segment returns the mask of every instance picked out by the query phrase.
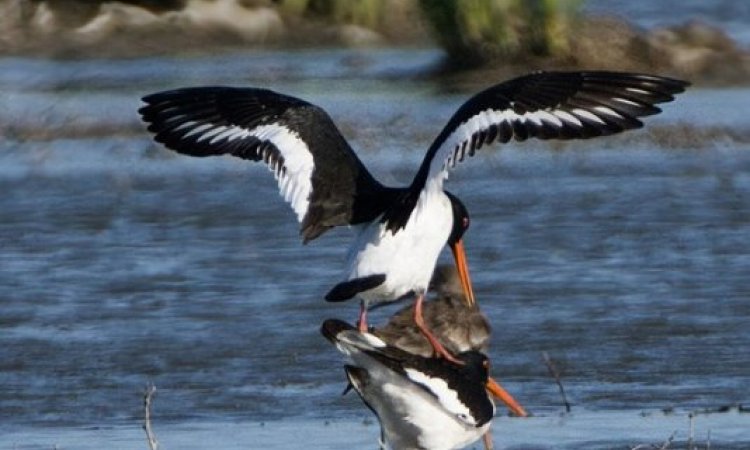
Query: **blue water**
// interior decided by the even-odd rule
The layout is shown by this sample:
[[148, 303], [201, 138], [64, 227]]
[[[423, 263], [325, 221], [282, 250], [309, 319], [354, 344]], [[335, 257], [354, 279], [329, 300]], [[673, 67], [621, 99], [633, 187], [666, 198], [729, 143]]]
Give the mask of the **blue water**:
[[[266, 168], [230, 158], [196, 159], [175, 155], [153, 144], [138, 119], [139, 97], [157, 90], [186, 85], [225, 84], [264, 86], [303, 97], [327, 109], [368, 166], [385, 183], [406, 183], [441, 125], [469, 94], [414, 75], [440, 60], [437, 51], [383, 51], [363, 53], [340, 51], [223, 54], [209, 57], [87, 61], [0, 59], [0, 448], [12, 448], [26, 437], [83, 433], [101, 448], [134, 448], [115, 444], [90, 429], [115, 429], [141, 443], [142, 391], [147, 382], [157, 384], [156, 428], [266, 422], [289, 423], [360, 420], [370, 415], [353, 395], [341, 397], [344, 381], [339, 354], [317, 333], [325, 317], [356, 318], [357, 304], [326, 304], [321, 297], [338, 279], [351, 232], [337, 229], [303, 248], [292, 212], [281, 200]], [[556, 417], [561, 410], [559, 394], [540, 356], [545, 350], [557, 363], [574, 410], [602, 415], [600, 428], [578, 428], [582, 441], [622, 443], [617, 421], [670, 407], [680, 412], [750, 403], [750, 153], [746, 107], [750, 102], [750, 89], [710, 90], [695, 88], [648, 120], [646, 129], [623, 136], [578, 143], [527, 142], [484, 150], [453, 173], [448, 188], [462, 198], [473, 218], [466, 240], [477, 297], [494, 328], [491, 354], [496, 377], [538, 418]], [[737, 412], [723, 442], [750, 442], [750, 416]], [[515, 445], [538, 443], [546, 424], [515, 426]], [[373, 312], [374, 322], [384, 321], [394, 308]]]
[[742, 47], [747, 48], [750, 43], [750, 29], [747, 25], [750, 15], [750, 3], [742, 0], [663, 0], [659, 1], [643, 0], [636, 0], [616, 2], [609, 0], [584, 0], [583, 9], [588, 13], [620, 17], [644, 29], [650, 29], [659, 27], [680, 25], [690, 21], [699, 21], [707, 23], [723, 30]]

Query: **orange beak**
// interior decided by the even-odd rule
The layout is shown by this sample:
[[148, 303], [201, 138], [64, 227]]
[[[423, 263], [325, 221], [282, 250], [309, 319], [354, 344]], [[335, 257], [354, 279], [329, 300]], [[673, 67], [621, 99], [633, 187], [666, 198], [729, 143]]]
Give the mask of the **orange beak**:
[[469, 306], [473, 306], [476, 304], [470, 277], [468, 266], [463, 244], [463, 242], [460, 238], [455, 244], [451, 245], [456, 267], [458, 271], [460, 279], [465, 296], [466, 301]]
[[528, 415], [524, 408], [503, 388], [492, 378], [489, 376], [486, 386], [487, 391], [491, 393], [495, 397], [504, 403], [513, 414], [520, 417], [527, 417]]

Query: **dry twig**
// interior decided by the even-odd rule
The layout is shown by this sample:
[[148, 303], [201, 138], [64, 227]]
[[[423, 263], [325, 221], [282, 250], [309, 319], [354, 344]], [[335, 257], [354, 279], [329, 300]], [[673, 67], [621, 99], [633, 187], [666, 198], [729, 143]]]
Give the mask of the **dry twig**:
[[640, 444], [634, 447], [631, 447], [630, 450], [668, 450], [676, 435], [677, 431], [674, 431], [664, 443], [660, 446], [652, 444]]
[[571, 406], [567, 399], [560, 377], [559, 372], [553, 364], [546, 351], [545, 350], [542, 354], [545, 363], [551, 376], [554, 378], [559, 388], [560, 393], [564, 404], [566, 413], [571, 413]]
[[145, 410], [143, 427], [145, 431], [149, 448], [151, 450], [159, 450], [159, 444], [151, 425], [151, 406], [153, 397], [156, 391], [155, 385], [151, 384], [146, 389], [144, 395], [144, 410]]
[[673, 441], [675, 437], [677, 432], [675, 430], [670, 436], [662, 445], [658, 450], [667, 450]]

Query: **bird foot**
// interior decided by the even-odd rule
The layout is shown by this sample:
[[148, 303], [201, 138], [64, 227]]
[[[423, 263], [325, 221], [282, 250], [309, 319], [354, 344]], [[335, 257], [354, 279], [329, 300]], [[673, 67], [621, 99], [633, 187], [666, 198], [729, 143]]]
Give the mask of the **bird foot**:
[[462, 366], [466, 363], [458, 359], [449, 351], [433, 336], [430, 334], [425, 336], [428, 340], [432, 346], [435, 356], [439, 358], [442, 358], [454, 364]]
[[494, 446], [493, 442], [491, 429], [488, 429], [482, 438], [485, 450], [494, 450]]
[[364, 304], [360, 304], [360, 311], [357, 323], [358, 331], [362, 333], [365, 333], [369, 331], [366, 317], [367, 309]]

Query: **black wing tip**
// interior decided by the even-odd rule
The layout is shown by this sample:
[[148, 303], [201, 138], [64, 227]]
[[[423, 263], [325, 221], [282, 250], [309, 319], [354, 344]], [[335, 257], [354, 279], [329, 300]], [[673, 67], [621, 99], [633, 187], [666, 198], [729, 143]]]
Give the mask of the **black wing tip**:
[[[145, 103], [148, 105], [153, 105], [162, 101], [166, 98], [171, 97], [176, 90], [167, 90], [165, 91], [161, 91], [152, 93], [141, 97], [141, 102]], [[148, 106], [144, 106], [139, 111], [146, 108]]]
[[630, 78], [637, 78], [647, 80], [660, 80], [674, 82], [680, 84], [689, 83], [689, 82], [668, 76], [643, 72], [627, 71], [607, 70], [592, 69], [594, 70], [587, 70], [564, 72], [561, 73], [577, 73], [585, 77]]
[[325, 338], [331, 342], [335, 342], [337, 340], [337, 336], [342, 332], [355, 330], [356, 328], [350, 324], [344, 321], [339, 319], [332, 318], [324, 321], [321, 326], [320, 331]]
[[154, 141], [175, 152], [191, 156], [200, 157], [214, 156], [224, 154], [228, 152], [225, 146], [220, 145], [214, 146], [197, 141], [198, 135], [188, 138], [191, 127], [178, 131], [174, 128], [185, 124], [191, 120], [197, 123], [210, 124], [210, 121], [204, 121], [201, 117], [191, 118], [191, 114], [195, 113], [195, 106], [209, 105], [213, 102], [218, 102], [222, 96], [227, 96], [227, 92], [242, 89], [226, 86], [195, 86], [162, 91], [143, 96], [141, 100], [145, 103], [137, 110], [146, 126], [146, 130], [152, 134]]
[[[159, 105], [160, 101], [147, 100], [148, 96], [141, 99], [146, 104], [140, 107], [137, 111], [141, 117], [143, 121], [149, 124], [154, 124], [161, 109]], [[150, 128], [149, 131], [153, 131]]]
[[303, 245], [307, 245], [310, 241], [314, 240], [334, 226], [321, 224], [319, 220], [315, 220], [311, 218], [309, 209], [308, 212], [304, 218], [300, 227], [300, 236], [301, 236]]
[[340, 302], [348, 300], [360, 293], [375, 288], [384, 282], [386, 278], [386, 274], [375, 274], [369, 276], [357, 278], [340, 283], [335, 286], [326, 294], [325, 299], [328, 302]]
[[258, 95], [273, 92], [266, 89], [249, 87], [247, 88], [219, 85], [206, 85], [202, 86], [192, 86], [182, 87], [155, 92], [142, 96], [140, 100], [144, 105], [137, 110], [143, 116], [147, 114], [157, 115], [166, 108], [187, 103], [202, 102], [220, 96], [232, 95], [241, 91]]
[[349, 382], [349, 384], [344, 392], [345, 395], [352, 387], [359, 392], [362, 386], [366, 383], [369, 378], [369, 374], [366, 369], [356, 366], [349, 364], [345, 364], [344, 369]]
[[[518, 78], [517, 80], [528, 78], [565, 77], [572, 79], [577, 79], [583, 82], [589, 81], [593, 81], [604, 84], [608, 83], [619, 84], [635, 84], [631, 87], [637, 87], [638, 84], [642, 85], [647, 88], [651, 85], [649, 90], [655, 90], [665, 95], [682, 93], [692, 84], [689, 81], [671, 77], [641, 72], [634, 72], [606, 70], [548, 71], [540, 70]], [[664, 100], [659, 102], [667, 101], [671, 100]]]
[[149, 105], [180, 103], [200, 103], [212, 98], [218, 101], [231, 101], [238, 96], [246, 98], [253, 98], [261, 104], [274, 105], [280, 105], [284, 107], [309, 107], [320, 108], [304, 100], [269, 89], [260, 87], [246, 87], [222, 85], [199, 85], [182, 87], [155, 92], [141, 97], [141, 101]]
[[671, 77], [640, 72], [630, 72], [599, 70], [578, 72], [584, 80], [593, 80], [626, 84], [633, 83], [640, 84], [647, 88], [651, 88], [665, 94], [677, 94], [685, 91], [691, 84], [689, 81]]
[[197, 85], [195, 86], [187, 86], [159, 91], [144, 96], [140, 99], [147, 103], [159, 102], [171, 98], [187, 95], [204, 94], [222, 92], [230, 92], [239, 90], [260, 91], [267, 91], [266, 89], [258, 88], [247, 88], [223, 85]]
[[141, 97], [141, 102], [148, 104], [145, 106], [138, 110], [140, 111], [146, 109], [151, 106], [161, 103], [182, 95], [192, 90], [199, 89], [203, 89], [203, 87], [185, 87], [183, 88], [179, 88], [155, 92]]

